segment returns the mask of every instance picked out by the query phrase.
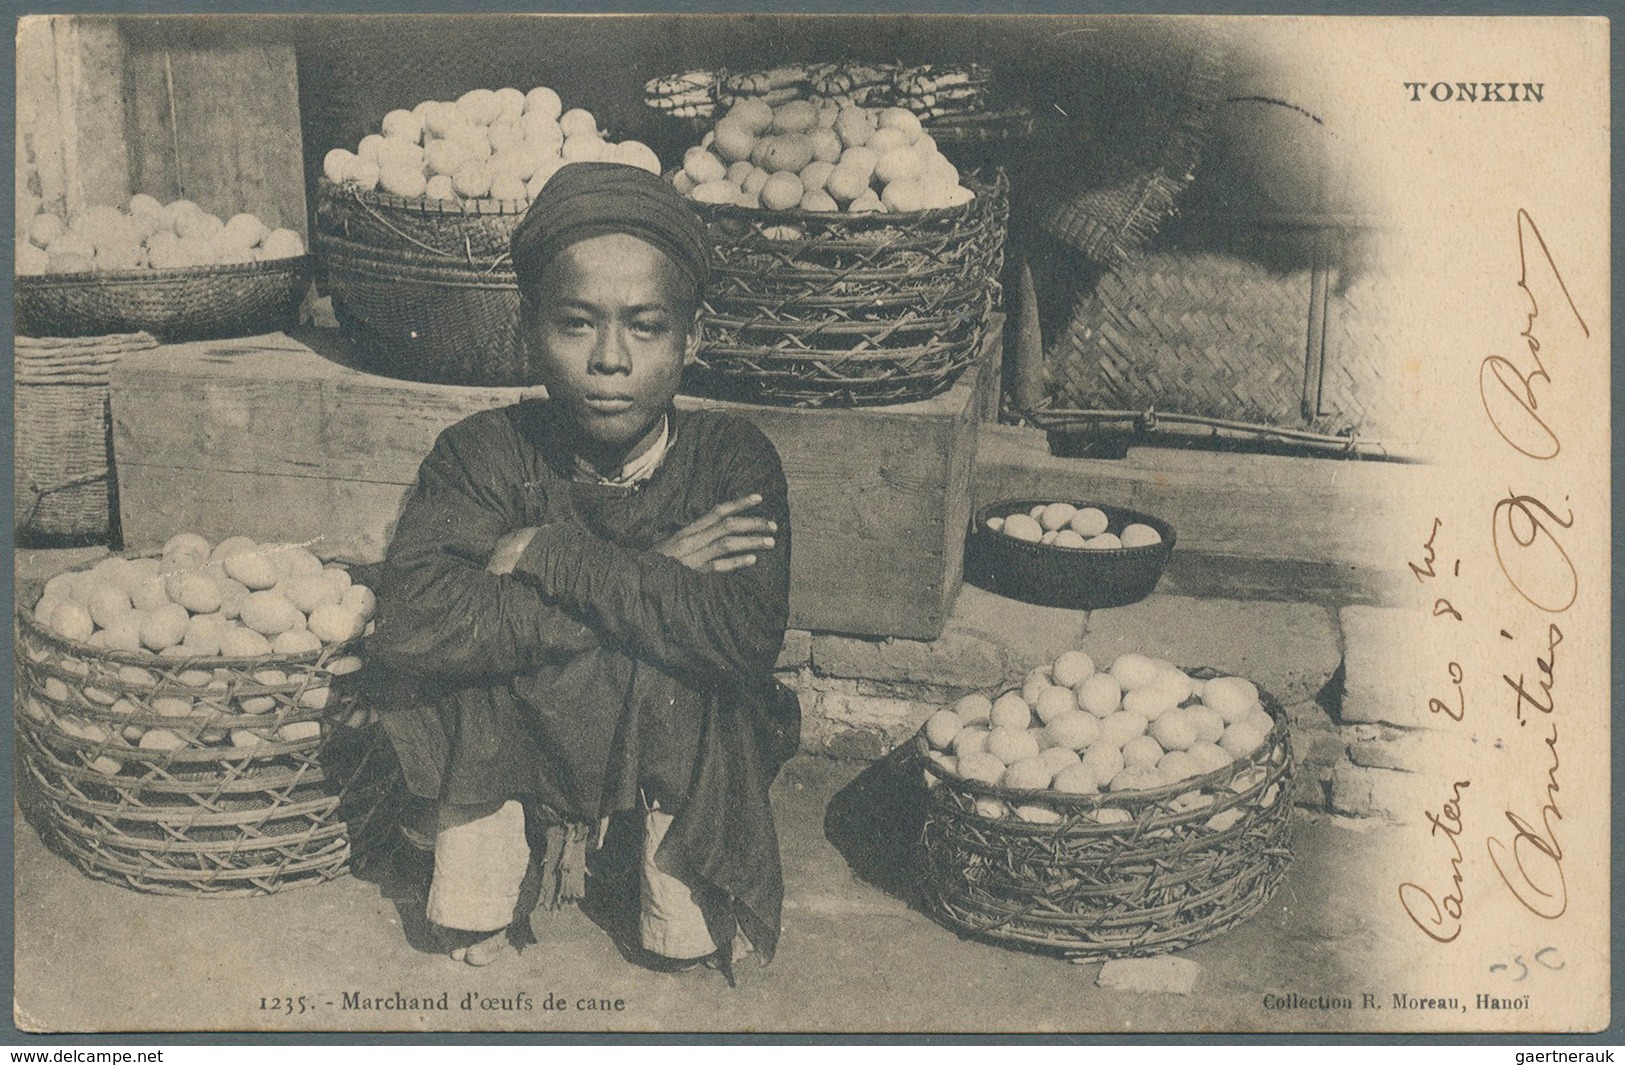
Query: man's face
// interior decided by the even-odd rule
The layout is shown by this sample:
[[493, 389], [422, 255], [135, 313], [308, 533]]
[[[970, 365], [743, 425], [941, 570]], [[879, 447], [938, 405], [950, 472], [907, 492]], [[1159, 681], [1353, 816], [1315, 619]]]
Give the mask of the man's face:
[[692, 357], [697, 339], [692, 294], [682, 273], [661, 250], [629, 234], [611, 233], [572, 243], [548, 265], [524, 324], [530, 346], [541, 362], [542, 379], [552, 398], [563, 403], [588, 445], [609, 453], [629, 452], [657, 432], [660, 420], [676, 393], [685, 363]]

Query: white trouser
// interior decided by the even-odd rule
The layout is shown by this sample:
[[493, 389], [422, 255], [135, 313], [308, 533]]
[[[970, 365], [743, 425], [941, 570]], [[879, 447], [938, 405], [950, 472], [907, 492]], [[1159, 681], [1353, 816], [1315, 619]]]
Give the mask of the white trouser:
[[433, 875], [427, 905], [427, 919], [441, 926], [465, 931], [488, 932], [506, 929], [514, 920], [522, 882], [530, 861], [523, 806], [516, 800], [499, 804], [469, 805], [441, 804], [438, 817]]
[[668, 958], [686, 960], [709, 956], [717, 950], [702, 911], [691, 888], [682, 881], [658, 869], [655, 855], [674, 819], [656, 806], [646, 812], [641, 870], [640, 933], [644, 949]]
[[[514, 799], [500, 804], [440, 806], [436, 837], [434, 871], [427, 907], [427, 918], [438, 925], [460, 930], [481, 932], [505, 929], [515, 920], [521, 885], [530, 862], [523, 807]], [[708, 956], [717, 950], [691, 887], [656, 867], [654, 856], [674, 819], [656, 807], [646, 812], [641, 866], [640, 931], [644, 948], [668, 958], [686, 960]]]

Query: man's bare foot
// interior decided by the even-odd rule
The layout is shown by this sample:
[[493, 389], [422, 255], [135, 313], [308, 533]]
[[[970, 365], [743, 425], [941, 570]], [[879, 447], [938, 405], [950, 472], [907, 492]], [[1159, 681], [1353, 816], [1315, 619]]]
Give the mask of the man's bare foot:
[[498, 960], [510, 947], [507, 931], [503, 929], [493, 933], [473, 933], [454, 930], [443, 930], [449, 948], [448, 953], [452, 960], [462, 962], [471, 966], [484, 967]]
[[466, 948], [464, 955], [460, 960], [471, 966], [482, 967], [492, 964], [508, 951], [510, 944], [506, 930], [502, 930]]

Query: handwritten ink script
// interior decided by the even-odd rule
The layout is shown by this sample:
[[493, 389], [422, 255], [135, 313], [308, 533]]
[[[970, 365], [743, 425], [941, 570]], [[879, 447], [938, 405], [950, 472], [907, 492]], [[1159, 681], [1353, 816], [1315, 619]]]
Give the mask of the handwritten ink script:
[[[1493, 974], [1507, 973], [1512, 982], [1522, 982], [1528, 978], [1532, 968], [1525, 960], [1525, 955], [1515, 955], [1511, 963], [1502, 962], [1494, 963], [1489, 966], [1489, 972]], [[1535, 951], [1532, 956], [1533, 960], [1538, 967], [1550, 971], [1562, 971], [1566, 965], [1556, 947], [1546, 946]], [[1517, 975], [1510, 975], [1513, 971], [1516, 966]]]
[[1457, 781], [1454, 785], [1451, 798], [1445, 802], [1439, 812], [1428, 811], [1427, 818], [1431, 825], [1430, 834], [1436, 837], [1443, 836], [1451, 848], [1450, 869], [1451, 889], [1438, 900], [1428, 889], [1408, 881], [1399, 886], [1399, 896], [1407, 914], [1422, 931], [1437, 942], [1451, 942], [1459, 936], [1464, 903], [1462, 865], [1464, 857], [1458, 838], [1462, 831], [1461, 800], [1462, 790], [1470, 786], [1470, 781]]
[[[1472, 782], [1461, 775], [1438, 810], [1425, 811], [1431, 837], [1444, 847], [1440, 871], [1399, 884], [1399, 902], [1407, 917], [1431, 941], [1448, 944], [1459, 937], [1471, 894], [1465, 880], [1469, 842], [1477, 833], [1504, 889], [1531, 914], [1554, 920], [1568, 909], [1568, 886], [1563, 866], [1561, 789], [1559, 649], [1566, 637], [1561, 619], [1579, 599], [1583, 579], [1567, 545], [1581, 520], [1566, 496], [1560, 500], [1543, 496], [1554, 479], [1547, 465], [1563, 454], [1563, 411], [1554, 405], [1558, 375], [1573, 352], [1563, 342], [1590, 339], [1590, 329], [1571, 296], [1554, 252], [1528, 211], [1520, 209], [1516, 215], [1518, 286], [1526, 303], [1519, 356], [1491, 355], [1478, 364], [1478, 391], [1486, 421], [1513, 456], [1512, 470], [1540, 487], [1532, 491], [1510, 486], [1489, 506], [1487, 551], [1500, 575], [1498, 586], [1548, 619], [1531, 631], [1525, 615], [1467, 603], [1453, 587], [1435, 596], [1431, 615], [1437, 625], [1495, 625], [1507, 650], [1507, 664], [1499, 669], [1505, 704], [1517, 729], [1536, 728], [1539, 757], [1535, 800], [1507, 801], [1473, 793], [1472, 809], [1501, 811], [1473, 816], [1463, 798]], [[1434, 517], [1418, 556], [1407, 564], [1411, 573], [1424, 587], [1461, 577], [1463, 542], [1441, 517]], [[1470, 720], [1466, 669], [1452, 655], [1427, 702], [1428, 713], [1458, 724]], [[1533, 639], [1533, 650], [1515, 650]]]
[[[1563, 353], [1545, 351], [1538, 330], [1544, 300], [1559, 292], [1584, 337], [1590, 338], [1590, 330], [1576, 308], [1544, 237], [1527, 211], [1520, 209], [1517, 216], [1519, 270], [1518, 287], [1524, 291], [1528, 304], [1525, 327], [1520, 336], [1526, 343], [1529, 359], [1522, 363], [1498, 354], [1484, 359], [1480, 365], [1479, 388], [1486, 416], [1503, 440], [1518, 453], [1536, 459], [1554, 459], [1561, 451], [1561, 440], [1540, 412], [1540, 387], [1553, 384], [1548, 360]], [[1535, 247], [1535, 274], [1531, 276], [1531, 241]]]

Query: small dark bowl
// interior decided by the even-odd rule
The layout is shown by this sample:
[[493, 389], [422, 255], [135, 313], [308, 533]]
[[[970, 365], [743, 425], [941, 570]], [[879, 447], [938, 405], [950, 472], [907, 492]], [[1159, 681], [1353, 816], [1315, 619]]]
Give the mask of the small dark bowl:
[[[1176, 541], [1176, 531], [1165, 521], [1145, 513], [1099, 503], [1048, 499], [1009, 499], [986, 505], [976, 512], [966, 545], [966, 579], [980, 588], [1036, 605], [1088, 610], [1128, 605], [1147, 597], [1157, 585]], [[1154, 528], [1162, 538], [1160, 544], [1111, 550], [1062, 547], [1022, 541], [987, 528], [987, 519], [1027, 513], [1034, 505], [1066, 501], [1079, 508], [1094, 507], [1106, 513], [1109, 532], [1120, 535], [1125, 526], [1138, 522]]]

